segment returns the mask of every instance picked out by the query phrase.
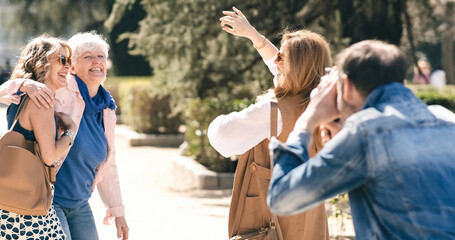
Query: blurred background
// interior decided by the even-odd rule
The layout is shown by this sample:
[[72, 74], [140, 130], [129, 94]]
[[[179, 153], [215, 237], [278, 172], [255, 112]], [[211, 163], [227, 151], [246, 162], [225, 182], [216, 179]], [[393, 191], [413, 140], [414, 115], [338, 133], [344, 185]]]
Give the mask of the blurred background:
[[[356, 42], [366, 39], [379, 39], [398, 45], [408, 56], [409, 66], [406, 83], [426, 104], [440, 104], [455, 112], [455, 65], [454, 61], [455, 15], [455, 0], [0, 0], [0, 81], [6, 81], [22, 47], [32, 38], [45, 33], [67, 39], [78, 32], [95, 30], [106, 37], [111, 47], [109, 58], [110, 67], [105, 85], [117, 101], [119, 121], [138, 133], [153, 134], [180, 134], [185, 136], [185, 144], [181, 147], [184, 154], [192, 158], [212, 171], [219, 172], [235, 172], [236, 158], [225, 159], [210, 147], [206, 134], [207, 126], [217, 115], [246, 108], [257, 96], [272, 86], [272, 76], [249, 40], [231, 35], [221, 30], [219, 19], [223, 10], [229, 10], [234, 6], [242, 10], [254, 27], [279, 47], [283, 29], [295, 30], [304, 28], [320, 33], [329, 40], [334, 56], [342, 49]], [[327, 202], [329, 214], [337, 219], [350, 219], [347, 195], [340, 195]], [[346, 224], [341, 221], [340, 228], [345, 228]]]
[[222, 16], [221, 11], [235, 6], [243, 11], [253, 26], [278, 46], [281, 30], [307, 28], [322, 34], [330, 41], [334, 54], [350, 44], [366, 39], [380, 39], [400, 46], [408, 55], [410, 62], [409, 78], [412, 78], [413, 67], [419, 59], [425, 59], [431, 64], [432, 70], [444, 70], [448, 83], [455, 84], [453, 55], [454, 21], [454, 0], [448, 0], [250, 0], [246, 1], [224, 0], [44, 0], [37, 1], [27, 0], [0, 0], [1, 7], [0, 28], [0, 66], [14, 65], [19, 48], [25, 45], [28, 40], [43, 33], [68, 38], [77, 32], [95, 30], [107, 37], [111, 46], [110, 56], [112, 63], [111, 76], [140, 76], [165, 75], [166, 83], [178, 85], [176, 89], [184, 90], [182, 95], [186, 97], [199, 97], [246, 94], [244, 85], [253, 85], [247, 90], [256, 93], [270, 86], [270, 77], [259, 56], [248, 40], [232, 36], [221, 31], [218, 19]]

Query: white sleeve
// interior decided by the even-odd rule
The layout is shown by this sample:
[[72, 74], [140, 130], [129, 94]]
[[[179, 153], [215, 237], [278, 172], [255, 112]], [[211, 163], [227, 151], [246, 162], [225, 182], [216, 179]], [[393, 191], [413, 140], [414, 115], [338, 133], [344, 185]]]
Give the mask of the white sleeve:
[[433, 115], [437, 118], [442, 120], [450, 122], [455, 123], [455, 113], [439, 105], [432, 105], [428, 106], [428, 108]]
[[273, 58], [269, 59], [263, 59], [264, 62], [267, 66], [269, 70], [273, 75], [274, 76], [273, 81], [275, 87], [277, 86], [277, 82], [278, 68], [276, 64], [275, 65], [275, 60], [277, 56], [277, 54], [275, 54], [275, 56]]
[[[211, 144], [219, 153], [225, 157], [229, 157], [233, 155], [240, 155], [252, 148], [265, 139], [270, 137], [270, 100], [262, 100], [239, 112], [233, 112], [227, 115], [221, 115], [211, 122], [208, 129], [208, 137]], [[278, 121], [277, 134], [281, 133], [282, 126], [281, 121], [281, 116], [278, 109]]]

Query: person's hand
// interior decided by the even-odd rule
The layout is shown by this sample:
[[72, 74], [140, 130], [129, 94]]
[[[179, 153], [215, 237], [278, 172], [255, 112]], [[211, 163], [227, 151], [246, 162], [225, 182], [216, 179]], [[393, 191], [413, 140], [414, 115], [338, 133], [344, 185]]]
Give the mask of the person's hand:
[[344, 121], [340, 118], [336, 118], [336, 119], [332, 121], [327, 123], [323, 123], [323, 124], [319, 126], [322, 142], [324, 145], [334, 137], [343, 127]]
[[[250, 24], [248, 20], [243, 14], [241, 11], [234, 7], [233, 8], [234, 12], [230, 11], [223, 11], [222, 13], [227, 15], [220, 18], [221, 24], [223, 30], [234, 35], [239, 36], [246, 37], [250, 39], [255, 35], [258, 34], [255, 28]], [[231, 27], [229, 27], [225, 25], [229, 25]]]
[[20, 88], [20, 91], [22, 91], [26, 93], [38, 108], [40, 108], [43, 106], [48, 109], [54, 106], [54, 97], [51, 91], [45, 84], [32, 80], [29, 79], [25, 81], [24, 82]]
[[69, 129], [70, 129], [74, 130], [76, 125], [69, 115], [64, 113], [58, 112], [55, 113], [57, 120], [58, 128], [63, 131]]
[[115, 223], [117, 230], [117, 236], [119, 239], [126, 240], [128, 239], [129, 231], [128, 224], [127, 226], [126, 220], [124, 216], [120, 217], [116, 217], [115, 219]]
[[301, 131], [306, 131], [313, 132], [315, 127], [320, 125], [325, 122], [330, 122], [339, 117], [340, 114], [337, 108], [337, 93], [338, 71], [334, 67], [328, 76], [324, 77], [321, 81], [319, 85], [311, 92], [311, 98], [309, 103], [306, 109], [296, 122], [295, 129]]

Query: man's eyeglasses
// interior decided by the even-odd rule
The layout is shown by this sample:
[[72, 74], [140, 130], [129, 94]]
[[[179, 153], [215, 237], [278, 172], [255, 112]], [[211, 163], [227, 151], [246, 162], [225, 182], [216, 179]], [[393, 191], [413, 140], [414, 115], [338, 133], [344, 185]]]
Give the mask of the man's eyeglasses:
[[59, 55], [59, 59], [60, 63], [64, 66], [66, 66], [67, 62], [70, 66], [71, 65], [71, 61], [70, 57], [66, 57], [62, 55]]
[[280, 52], [277, 53], [276, 62], [280, 62], [283, 61], [283, 54]]

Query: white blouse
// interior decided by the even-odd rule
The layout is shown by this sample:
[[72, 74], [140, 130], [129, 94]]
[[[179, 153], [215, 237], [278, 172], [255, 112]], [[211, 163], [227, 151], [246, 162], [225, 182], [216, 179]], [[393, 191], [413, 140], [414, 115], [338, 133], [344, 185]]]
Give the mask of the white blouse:
[[[265, 139], [270, 137], [270, 117], [271, 113], [270, 100], [261, 100], [256, 103], [241, 111], [219, 116], [210, 123], [208, 130], [208, 137], [211, 144], [219, 153], [225, 157], [229, 157], [233, 155], [240, 155], [252, 148]], [[277, 86], [277, 79], [278, 71], [277, 66], [274, 62], [275, 57], [264, 61], [270, 71], [274, 76], [274, 85]], [[278, 108], [278, 118], [277, 134], [280, 135], [282, 128], [282, 120], [280, 112]]]

